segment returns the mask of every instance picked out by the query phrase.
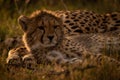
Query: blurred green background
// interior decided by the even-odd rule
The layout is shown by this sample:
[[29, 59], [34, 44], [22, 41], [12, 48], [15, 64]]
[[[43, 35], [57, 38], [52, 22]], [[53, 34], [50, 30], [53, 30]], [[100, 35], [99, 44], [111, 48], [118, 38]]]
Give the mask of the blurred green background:
[[102, 13], [106, 13], [116, 11], [120, 11], [120, 0], [0, 0], [0, 41], [2, 41], [7, 37], [11, 37], [19, 35], [23, 34], [22, 33], [22, 32], [18, 26], [17, 19], [21, 14], [23, 14], [27, 15], [36, 10], [41, 9], [58, 10], [74, 10], [78, 9], [83, 10], [81, 9], [91, 10], [95, 12]]

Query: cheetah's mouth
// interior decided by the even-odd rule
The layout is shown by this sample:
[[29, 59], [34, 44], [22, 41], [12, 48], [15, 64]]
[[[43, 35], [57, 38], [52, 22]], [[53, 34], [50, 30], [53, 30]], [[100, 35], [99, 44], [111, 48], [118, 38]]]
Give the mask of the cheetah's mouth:
[[51, 47], [56, 46], [57, 42], [58, 41], [50, 41], [48, 42], [44, 42], [40, 44], [44, 47]]
[[42, 38], [40, 41], [42, 47], [51, 47], [56, 46], [59, 41], [60, 40], [56, 38], [50, 39], [46, 38]]
[[31, 46], [31, 49], [34, 50], [38, 49], [47, 48], [53, 47], [57, 45], [57, 43], [54, 43], [44, 44], [40, 42], [36, 42], [35, 44]]

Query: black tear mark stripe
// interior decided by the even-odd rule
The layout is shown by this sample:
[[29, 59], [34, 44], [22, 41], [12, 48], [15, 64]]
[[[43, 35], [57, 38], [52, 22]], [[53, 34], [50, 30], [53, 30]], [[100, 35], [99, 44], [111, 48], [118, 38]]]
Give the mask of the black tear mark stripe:
[[[43, 44], [44, 43], [43, 40], [44, 35], [45, 33], [45, 29], [43, 29], [43, 34], [41, 36], [40, 40]], [[42, 20], [42, 25], [44, 25], [43, 21]]]
[[43, 30], [43, 33], [40, 40], [41, 40], [42, 44], [43, 43], [43, 39], [45, 32], [45, 30]]

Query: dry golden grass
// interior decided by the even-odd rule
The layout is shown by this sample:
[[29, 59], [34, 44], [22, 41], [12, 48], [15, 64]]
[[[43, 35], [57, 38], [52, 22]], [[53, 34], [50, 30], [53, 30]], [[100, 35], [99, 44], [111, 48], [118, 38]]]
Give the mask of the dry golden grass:
[[105, 62], [102, 66], [98, 68], [99, 67], [84, 69], [79, 69], [79, 68], [74, 70], [72, 66], [70, 66], [64, 67], [65, 70], [63, 72], [63, 68], [59, 66], [57, 65], [44, 65], [42, 64], [38, 65], [36, 69], [34, 70], [30, 70], [23, 68], [17, 67], [13, 67], [13, 66], [8, 68], [6, 64], [5, 63], [5, 57], [0, 57], [0, 80], [120, 80], [120, 71], [118, 71], [116, 67], [113, 65], [106, 63]]

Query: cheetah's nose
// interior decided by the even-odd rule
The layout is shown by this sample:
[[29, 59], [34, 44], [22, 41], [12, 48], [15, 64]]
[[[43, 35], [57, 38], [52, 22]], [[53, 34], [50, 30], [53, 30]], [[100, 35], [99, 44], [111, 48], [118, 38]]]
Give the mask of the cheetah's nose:
[[47, 36], [51, 43], [52, 39], [53, 41], [54, 36]]

